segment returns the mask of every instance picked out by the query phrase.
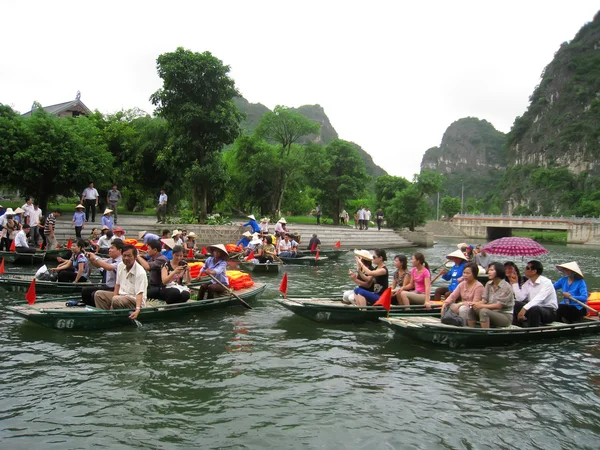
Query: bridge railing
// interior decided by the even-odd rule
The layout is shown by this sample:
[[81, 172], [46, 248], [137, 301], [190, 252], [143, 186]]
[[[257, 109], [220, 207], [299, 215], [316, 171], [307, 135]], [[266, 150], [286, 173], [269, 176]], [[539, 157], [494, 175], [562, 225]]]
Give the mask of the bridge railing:
[[530, 215], [526, 216], [520, 215], [506, 215], [502, 214], [498, 215], [482, 214], [477, 215], [475, 214], [457, 214], [451, 219], [475, 219], [482, 220], [480, 219], [499, 220], [525, 220], [529, 221], [533, 220], [546, 221], [567, 221], [573, 223], [600, 223], [600, 218], [595, 217], [591, 218], [571, 216], [538, 216]]

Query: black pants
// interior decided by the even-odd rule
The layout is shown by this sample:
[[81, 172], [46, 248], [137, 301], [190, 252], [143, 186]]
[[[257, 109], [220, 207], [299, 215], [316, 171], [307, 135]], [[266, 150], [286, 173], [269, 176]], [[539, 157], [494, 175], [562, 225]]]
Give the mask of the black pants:
[[[77, 274], [74, 270], [70, 270], [68, 269], [66, 270], [61, 270], [58, 274], [58, 282], [74, 282], [76, 278]], [[86, 282], [87, 278], [83, 276], [81, 276], [78, 282]]]
[[190, 291], [180, 291], [179, 289], [170, 287], [172, 288], [166, 288], [162, 289], [162, 299], [168, 304], [184, 303], [188, 301], [190, 297]]
[[75, 226], [76, 237], [79, 239], [81, 239], [81, 232], [83, 227], [81, 226]]
[[261, 263], [265, 263], [268, 261], [273, 262], [273, 257], [271, 256], [267, 256], [263, 255], [257, 258], [260, 264]]
[[321, 214], [316, 214], [317, 225], [320, 225], [320, 222]]
[[12, 240], [6, 237], [4, 238], [2, 238], [0, 242], [0, 250], [9, 251], [12, 243]]
[[207, 295], [207, 299], [213, 299], [215, 296], [215, 294], [221, 294], [226, 292], [226, 288], [218, 284], [209, 282], [202, 284], [199, 291], [198, 300], [204, 299], [205, 292]]
[[383, 223], [383, 219], [377, 219], [377, 222], [378, 230], [382, 230], [381, 229]]
[[23, 247], [16, 247], [16, 252], [18, 253], [22, 253], [35, 254], [36, 252], [37, 251], [33, 248]]
[[89, 222], [90, 220], [90, 210], [91, 208], [92, 216], [92, 222], [95, 222], [96, 210], [96, 200], [94, 199], [91, 200], [87, 199], [84, 202], [86, 218], [86, 221]]
[[518, 325], [524, 327], [537, 327], [554, 322], [557, 318], [556, 310], [548, 307], [543, 307], [535, 306], [526, 311], [525, 318], [526, 316], [525, 322], [518, 322], [517, 317], [522, 308], [526, 305], [527, 302], [516, 301], [513, 311], [513, 325]]
[[30, 236], [34, 246], [37, 247], [38, 247], [39, 244], [38, 243], [40, 235], [40, 234], [38, 226], [31, 226]]
[[112, 288], [104, 284], [105, 285], [97, 286], [84, 287], [81, 292], [82, 301], [87, 305], [94, 307], [96, 306], [95, 302], [94, 297], [95, 292], [100, 291], [105, 291], [114, 292], [114, 287]]
[[559, 304], [557, 312], [557, 321], [561, 321], [566, 323], [581, 322], [585, 316], [588, 311], [584, 308], [579, 309], [574, 305]]

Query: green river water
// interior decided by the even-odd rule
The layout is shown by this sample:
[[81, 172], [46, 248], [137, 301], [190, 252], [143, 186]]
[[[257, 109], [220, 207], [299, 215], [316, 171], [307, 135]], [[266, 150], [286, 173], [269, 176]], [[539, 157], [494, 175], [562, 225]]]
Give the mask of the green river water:
[[[298, 448], [351, 449], [443, 448], [600, 449], [600, 335], [513, 347], [455, 350], [439, 348], [400, 338], [383, 325], [324, 326], [293, 315], [273, 302], [281, 276], [256, 276], [255, 280], [270, 283], [267, 292], [252, 310], [234, 308], [168, 322], [100, 332], [59, 332], [29, 324], [4, 309], [0, 311], [0, 449], [148, 448], [153, 449], [181, 448], [276, 449]], [[352, 287], [346, 271], [355, 265], [351, 253], [334, 264], [317, 268], [287, 266], [290, 296], [337, 294]], [[553, 265], [577, 259], [592, 290], [600, 290], [599, 250], [548, 245], [550, 254], [540, 257], [551, 280], [558, 277]], [[424, 252], [432, 267], [442, 264], [444, 255], [456, 249], [453, 242], [442, 242]], [[7, 305], [24, 294], [0, 292], [0, 305]], [[522, 269], [527, 261], [519, 258], [518, 264]]]

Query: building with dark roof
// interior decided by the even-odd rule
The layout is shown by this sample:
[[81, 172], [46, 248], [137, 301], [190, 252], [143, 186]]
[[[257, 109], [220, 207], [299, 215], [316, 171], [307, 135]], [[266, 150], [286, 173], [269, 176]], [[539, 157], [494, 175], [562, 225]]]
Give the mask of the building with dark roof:
[[[71, 101], [43, 107], [44, 110], [49, 113], [55, 115], [59, 117], [76, 117], [82, 115], [88, 115], [93, 112], [80, 100], [81, 95], [78, 90], [75, 100]], [[22, 114], [22, 117], [30, 117], [32, 113], [34, 108], [32, 110], [26, 113]]]

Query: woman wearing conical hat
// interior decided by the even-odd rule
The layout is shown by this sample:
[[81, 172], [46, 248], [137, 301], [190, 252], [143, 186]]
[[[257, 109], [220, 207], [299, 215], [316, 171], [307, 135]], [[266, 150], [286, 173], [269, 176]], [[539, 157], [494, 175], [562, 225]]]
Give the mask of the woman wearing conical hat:
[[112, 230], [114, 226], [114, 221], [111, 215], [112, 211], [113, 210], [106, 208], [103, 214], [102, 221], [101, 221], [103, 226], [107, 226], [109, 230]]
[[558, 320], [566, 323], [581, 322], [587, 311], [584, 307], [573, 300], [586, 303], [588, 298], [588, 290], [582, 272], [577, 263], [575, 261], [556, 266], [557, 270], [565, 275], [554, 284], [554, 289], [562, 291], [563, 300], [559, 303], [557, 312]]

